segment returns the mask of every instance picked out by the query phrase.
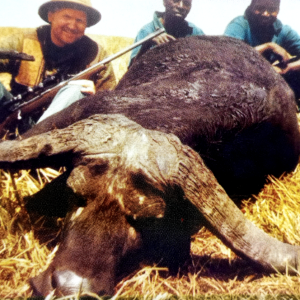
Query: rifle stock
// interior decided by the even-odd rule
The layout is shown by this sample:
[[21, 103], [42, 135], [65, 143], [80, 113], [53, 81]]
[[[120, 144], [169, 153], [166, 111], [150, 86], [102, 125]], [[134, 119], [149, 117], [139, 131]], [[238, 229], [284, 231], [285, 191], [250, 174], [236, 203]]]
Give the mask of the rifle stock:
[[[154, 32], [155, 33], [150, 34], [143, 39], [114, 54], [106, 58], [98, 63], [93, 65], [77, 74], [67, 80], [61, 82], [55, 86], [46, 90], [42, 92], [37, 96], [27, 101], [16, 106], [6, 118], [0, 125], [0, 129], [1, 137], [5, 133], [5, 129], [18, 120], [22, 119], [22, 117], [34, 111], [39, 108], [44, 107], [50, 104], [53, 98], [60, 89], [68, 84], [70, 81], [82, 79], [88, 79], [94, 74], [100, 71], [104, 66], [106, 64], [121, 56], [144, 43], [165, 32], [165, 28], [161, 28]], [[12, 104], [19, 101], [17, 100], [9, 104]]]

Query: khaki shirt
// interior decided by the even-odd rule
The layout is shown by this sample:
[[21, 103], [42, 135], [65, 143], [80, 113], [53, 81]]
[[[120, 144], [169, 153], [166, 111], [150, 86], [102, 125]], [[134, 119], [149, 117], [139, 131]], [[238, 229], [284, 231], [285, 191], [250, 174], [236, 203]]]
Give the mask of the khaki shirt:
[[[0, 49], [5, 50], [13, 50], [34, 56], [35, 61], [21, 61], [19, 65], [12, 65], [12, 63], [7, 60], [0, 60], [0, 72], [6, 72], [11, 73], [15, 81], [20, 84], [31, 87], [38, 85], [45, 78], [43, 78], [45, 63], [40, 43], [35, 29], [24, 30], [24, 33], [16, 34], [0, 39]], [[116, 85], [116, 78], [111, 64], [106, 64], [107, 68], [100, 72], [96, 82], [95, 81], [96, 90], [112, 90]], [[98, 52], [96, 57], [87, 67], [88, 67], [103, 60], [107, 55], [106, 51], [98, 43]]]

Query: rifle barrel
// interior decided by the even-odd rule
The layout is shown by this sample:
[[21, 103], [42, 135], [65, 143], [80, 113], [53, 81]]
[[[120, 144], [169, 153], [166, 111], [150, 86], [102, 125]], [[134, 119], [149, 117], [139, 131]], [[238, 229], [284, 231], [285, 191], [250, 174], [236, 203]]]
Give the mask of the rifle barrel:
[[[148, 35], [143, 39], [142, 39], [122, 50], [110, 56], [82, 71], [70, 78], [57, 84], [54, 88], [59, 89], [63, 87], [69, 83], [70, 81], [79, 79], [90, 72], [99, 68], [99, 66], [104, 65], [123, 55], [128, 52], [137, 47], [141, 45], [147, 41], [152, 39], [157, 36], [165, 32], [165, 28], [161, 28], [156, 31]], [[42, 96], [49, 92], [53, 88], [49, 88], [51, 89], [46, 90], [39, 95], [19, 105], [17, 109], [21, 109], [22, 107], [27, 105], [35, 101]]]
[[147, 41], [152, 39], [157, 36], [165, 32], [165, 29], [163, 28], [159, 28], [159, 29], [152, 33], [148, 35], [144, 38], [131, 45], [124, 49], [104, 59], [98, 63], [93, 65], [90, 67], [75, 75], [71, 78], [67, 80], [69, 81], [74, 80], [74, 79], [82, 77], [84, 74], [90, 72], [90, 71], [99, 67], [99, 65], [103, 65], [108, 63], [123, 55], [128, 52], [137, 47], [141, 45]]

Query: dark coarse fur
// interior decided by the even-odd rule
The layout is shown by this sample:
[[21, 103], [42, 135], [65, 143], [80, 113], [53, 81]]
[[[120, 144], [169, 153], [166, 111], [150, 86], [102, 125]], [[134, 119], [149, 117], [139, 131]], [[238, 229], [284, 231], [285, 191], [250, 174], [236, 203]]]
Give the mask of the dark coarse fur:
[[24, 137], [47, 131], [53, 128], [61, 128], [96, 113], [120, 113], [148, 129], [153, 129], [177, 135], [183, 143], [189, 145], [199, 153], [218, 180], [229, 193], [250, 193], [258, 191], [262, 186], [267, 175], [272, 174], [278, 176], [284, 172], [293, 170], [298, 162], [300, 140], [296, 116], [296, 106], [293, 93], [286, 83], [256, 51], [242, 42], [231, 38], [202, 36], [180, 39], [149, 51], [136, 62], [123, 77], [115, 91], [103, 92], [82, 100], [41, 123], [24, 135]]

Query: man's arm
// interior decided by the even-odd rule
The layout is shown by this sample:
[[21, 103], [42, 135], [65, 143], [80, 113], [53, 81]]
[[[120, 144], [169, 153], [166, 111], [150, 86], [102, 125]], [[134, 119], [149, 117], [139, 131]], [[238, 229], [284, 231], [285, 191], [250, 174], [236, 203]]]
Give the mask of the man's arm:
[[[150, 49], [153, 44], [151, 43], [153, 42], [148, 42], [144, 44], [133, 49], [130, 56], [129, 66], [133, 63], [136, 58], [138, 54], [146, 52], [149, 48]], [[155, 30], [154, 26], [150, 23], [146, 25], [138, 32], [138, 33], [134, 41], [134, 43], [135, 43], [143, 39], [144, 38], [149, 34], [155, 31]]]
[[247, 21], [244, 17], [240, 16], [232, 20], [227, 26], [224, 33], [225, 36], [236, 38], [244, 41], [247, 42], [246, 39], [246, 34], [249, 26]]
[[254, 48], [258, 51], [258, 52], [262, 54], [266, 51], [271, 51], [281, 57], [280, 63], [280, 67], [277, 63], [273, 64], [273, 68], [274, 68], [276, 72], [282, 75], [287, 73], [291, 71], [299, 71], [300, 69], [300, 59], [289, 62], [292, 56], [282, 47], [275, 43], [271, 42], [272, 43], [267, 43], [260, 45]]
[[160, 35], [159, 36], [152, 39], [152, 44], [156, 45], [160, 45], [168, 42], [174, 40], [176, 40], [176, 38], [169, 34], [165, 33], [164, 33]]
[[[300, 37], [297, 32], [290, 27], [286, 25], [284, 26], [276, 42], [277, 43], [268, 43], [255, 47], [261, 53], [266, 52], [264, 51], [270, 50], [281, 57], [281, 66], [274, 66], [275, 70], [280, 74], [285, 74], [291, 71], [300, 71]], [[288, 61], [294, 56], [299, 59], [290, 61]]]
[[300, 57], [300, 37], [298, 33], [289, 26], [288, 25], [284, 25], [282, 31], [282, 32], [279, 37], [278, 44], [279, 44], [288, 52], [293, 56], [297, 56]]
[[[168, 34], [164, 32], [158, 36], [146, 42], [142, 45], [132, 50], [131, 56], [130, 59], [129, 66], [139, 57], [154, 46], [163, 44], [173, 40], [177, 40], [173, 36]], [[136, 42], [144, 38], [148, 35], [154, 32], [155, 31], [152, 31], [146, 34], [142, 34], [138, 35], [134, 42]]]
[[279, 68], [275, 66], [273, 66], [277, 73], [281, 74], [282, 75], [287, 73], [291, 71], [299, 71], [300, 69], [300, 60], [298, 60], [291, 63], [288, 63], [285, 68]]
[[284, 48], [277, 44], [273, 42], [269, 42], [255, 47], [256, 50], [261, 54], [262, 54], [266, 51], [271, 51], [281, 57], [281, 62], [286, 63], [291, 57], [291, 56]]
[[299, 71], [300, 69], [300, 37], [298, 33], [289, 26], [288, 25], [284, 25], [280, 36], [278, 41], [281, 46], [291, 55], [289, 56], [294, 56], [299, 59], [295, 60], [295, 59], [282, 68], [276, 69], [277, 72], [281, 74], [285, 74], [291, 71]]

